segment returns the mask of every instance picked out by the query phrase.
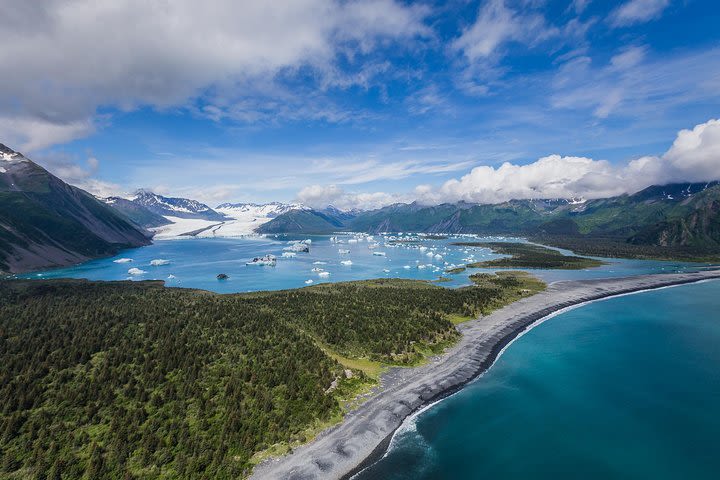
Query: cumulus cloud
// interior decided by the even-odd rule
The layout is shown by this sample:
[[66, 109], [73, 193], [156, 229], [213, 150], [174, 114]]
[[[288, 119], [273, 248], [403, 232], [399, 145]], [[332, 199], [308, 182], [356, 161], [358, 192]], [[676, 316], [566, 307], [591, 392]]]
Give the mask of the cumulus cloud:
[[359, 194], [346, 192], [337, 185], [322, 186], [315, 185], [302, 189], [298, 195], [299, 200], [311, 206], [321, 208], [331, 203], [341, 208], [357, 208], [372, 209], [399, 202], [417, 201], [424, 204], [454, 203], [460, 201], [475, 203], [499, 203], [513, 199], [582, 198], [601, 198], [636, 192], [648, 186], [679, 182], [698, 182], [720, 180], [720, 120], [712, 119], [689, 130], [680, 130], [670, 148], [663, 155], [641, 157], [620, 165], [585, 157], [549, 155], [528, 164], [520, 165], [507, 162], [498, 167], [488, 166], [477, 166], [461, 178], [448, 180], [438, 187], [430, 185], [419, 185], [409, 194], [391, 194], [380, 192]]
[[671, 0], [629, 0], [615, 9], [610, 15], [609, 19], [612, 26], [621, 27], [647, 22], [655, 19], [661, 16], [662, 12], [669, 6]]
[[581, 157], [549, 155], [527, 165], [517, 165], [507, 162], [498, 167], [484, 166], [476, 167], [461, 178], [449, 180], [438, 188], [422, 186], [415, 191], [419, 201], [430, 204], [462, 201], [482, 203], [498, 203], [512, 199], [545, 198], [601, 198], [639, 191], [647, 186], [675, 182], [696, 182], [720, 180], [720, 121], [712, 119], [689, 130], [680, 131], [670, 149], [662, 156], [647, 156], [635, 159], [623, 165], [614, 165], [607, 161]]
[[246, 0], [217, 0], [204, 2], [201, 9], [195, 1], [151, 2], [140, 0], [117, 0], [112, 2], [40, 0], [35, 2], [20, 2], [0, 14], [0, 29], [3, 33], [0, 61], [8, 73], [0, 75], [1, 133], [23, 132], [26, 137], [20, 148], [31, 150], [88, 134], [98, 109], [110, 107], [125, 110], [147, 105], [159, 108], [182, 106], [203, 95], [222, 97], [222, 90], [241, 91], [269, 84], [278, 76], [290, 76], [307, 66], [328, 85], [354, 82], [337, 66], [340, 55], [349, 66], [381, 42], [429, 34], [423, 22], [428, 10], [420, 6], [407, 6], [395, 0], [304, 0], [282, 1]]

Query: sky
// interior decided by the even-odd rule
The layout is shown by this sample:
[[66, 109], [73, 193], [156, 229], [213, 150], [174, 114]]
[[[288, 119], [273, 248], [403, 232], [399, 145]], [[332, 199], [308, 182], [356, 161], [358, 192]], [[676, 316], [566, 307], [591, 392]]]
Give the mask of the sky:
[[501, 202], [512, 198], [601, 197], [636, 191], [652, 184], [720, 179], [720, 4], [717, 0], [459, 0], [408, 2], [400, 0], [220, 0], [192, 1], [0, 0], [0, 142], [22, 152], [65, 180], [99, 195], [129, 194], [139, 188], [197, 199], [213, 206], [223, 202], [299, 201], [318, 208], [332, 203], [341, 208], [375, 208], [395, 202]]

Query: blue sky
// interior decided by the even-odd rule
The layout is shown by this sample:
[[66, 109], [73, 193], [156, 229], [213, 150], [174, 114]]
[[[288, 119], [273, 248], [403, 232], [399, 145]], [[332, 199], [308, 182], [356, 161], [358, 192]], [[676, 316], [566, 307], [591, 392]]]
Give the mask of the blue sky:
[[501, 201], [511, 197], [560, 196], [603, 196], [641, 188], [650, 182], [713, 179], [720, 171], [718, 129], [720, 92], [720, 3], [712, 0], [511, 0], [423, 2], [306, 0], [267, 2], [206, 1], [202, 10], [189, 0], [166, 4], [124, 0], [107, 7], [88, 0], [45, 0], [0, 7], [0, 27], [9, 38], [0, 47], [0, 64], [7, 66], [0, 78], [0, 141], [29, 155], [72, 183], [102, 194], [146, 188], [209, 202], [299, 200], [318, 206], [327, 203], [371, 208], [396, 201]]

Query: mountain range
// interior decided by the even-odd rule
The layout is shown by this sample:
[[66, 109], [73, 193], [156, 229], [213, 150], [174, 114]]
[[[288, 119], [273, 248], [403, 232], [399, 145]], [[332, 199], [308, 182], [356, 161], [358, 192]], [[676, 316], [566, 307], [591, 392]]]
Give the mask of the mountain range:
[[625, 256], [673, 256], [684, 251], [699, 255], [720, 253], [720, 183], [683, 183], [649, 187], [634, 194], [594, 200], [562, 199], [530, 199], [491, 204], [456, 203], [436, 205], [396, 204], [369, 211], [345, 211], [330, 205], [323, 209], [314, 209], [298, 203], [223, 203], [214, 208], [192, 199], [162, 196], [147, 190], [139, 190], [131, 197], [97, 198], [78, 188], [67, 184], [21, 154], [0, 143], [0, 271], [19, 272], [77, 263], [88, 259], [115, 254], [121, 249], [149, 244], [154, 233], [159, 239], [179, 236], [228, 237], [252, 234], [324, 234], [341, 231], [382, 232], [400, 232], [501, 234], [524, 236], [589, 254]]
[[561, 199], [513, 200], [498, 204], [472, 204], [463, 202], [428, 206], [416, 203], [391, 205], [380, 209], [341, 216], [334, 211], [314, 210], [290, 211], [275, 218], [256, 230], [260, 233], [328, 233], [337, 231], [396, 232], [506, 234], [581, 239], [601, 239], [639, 246], [670, 247], [714, 250], [720, 248], [720, 185], [716, 182], [704, 183], [684, 183], [649, 187], [634, 194], [594, 200]]

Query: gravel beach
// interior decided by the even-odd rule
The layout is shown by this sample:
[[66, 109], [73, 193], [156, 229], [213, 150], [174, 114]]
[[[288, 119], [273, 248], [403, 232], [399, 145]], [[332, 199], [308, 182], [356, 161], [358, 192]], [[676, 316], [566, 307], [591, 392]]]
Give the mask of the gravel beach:
[[255, 468], [252, 479], [331, 479], [348, 478], [381, 456], [385, 451], [395, 431], [407, 417], [424, 406], [454, 393], [490, 367], [501, 350], [517, 336], [534, 323], [561, 309], [587, 302], [623, 294], [710, 279], [720, 279], [720, 269], [694, 273], [646, 275], [621, 278], [555, 282], [542, 292], [509, 305], [489, 315], [460, 325], [459, 329], [463, 335], [460, 341], [442, 355], [435, 357], [427, 364], [413, 368], [394, 368], [383, 375], [375, 394], [356, 410], [348, 414], [341, 423], [325, 431], [311, 442], [295, 449], [292, 454], [266, 461]]

